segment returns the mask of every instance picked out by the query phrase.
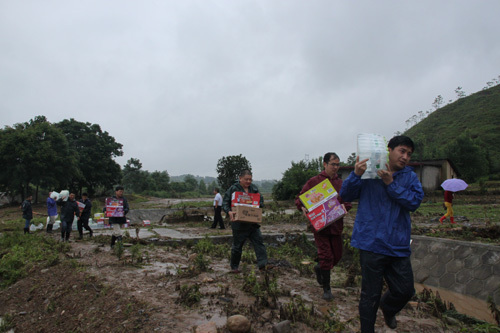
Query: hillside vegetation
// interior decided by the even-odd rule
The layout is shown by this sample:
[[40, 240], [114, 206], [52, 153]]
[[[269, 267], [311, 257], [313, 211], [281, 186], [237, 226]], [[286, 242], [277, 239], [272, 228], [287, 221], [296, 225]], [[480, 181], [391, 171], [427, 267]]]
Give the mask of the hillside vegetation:
[[[416, 151], [413, 159], [418, 160], [442, 158], [449, 158], [457, 167], [460, 173], [467, 174], [466, 168], [474, 166], [469, 172], [482, 176], [500, 173], [500, 121], [500, 84], [491, 88], [477, 92], [466, 97], [461, 98], [450, 104], [436, 110], [404, 133], [412, 138], [416, 144]], [[479, 167], [487, 163], [487, 168], [479, 172]]]

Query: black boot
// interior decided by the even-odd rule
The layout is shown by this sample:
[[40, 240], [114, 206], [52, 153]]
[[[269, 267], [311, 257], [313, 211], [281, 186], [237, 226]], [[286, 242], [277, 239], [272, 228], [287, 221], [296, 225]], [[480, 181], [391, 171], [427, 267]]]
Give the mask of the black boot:
[[323, 286], [323, 282], [322, 275], [319, 262], [314, 266], [314, 270], [316, 275], [317, 281], [320, 286]]
[[89, 228], [89, 237], [93, 237], [93, 230]]
[[117, 239], [117, 237], [113, 235], [111, 239], [111, 248], [114, 248], [115, 243]]
[[333, 299], [333, 296], [331, 292], [330, 281], [330, 270], [321, 270], [322, 279], [323, 285], [323, 290], [324, 292], [322, 298], [329, 301]]
[[24, 228], [24, 234], [29, 234], [29, 228]]
[[47, 233], [50, 233], [51, 235], [53, 228], [53, 224], [48, 224], [47, 227]]
[[79, 232], [79, 240], [82, 240], [83, 238], [83, 232]]

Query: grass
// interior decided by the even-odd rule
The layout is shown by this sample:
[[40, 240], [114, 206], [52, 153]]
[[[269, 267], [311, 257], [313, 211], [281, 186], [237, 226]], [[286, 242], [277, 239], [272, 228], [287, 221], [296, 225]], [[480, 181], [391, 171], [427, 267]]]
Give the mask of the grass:
[[14, 283], [18, 280], [24, 277], [31, 268], [36, 265], [44, 267], [48, 267], [59, 263], [59, 254], [69, 251], [69, 244], [55, 241], [53, 238], [35, 234], [25, 235], [20, 232], [13, 232], [11, 233], [4, 233], [0, 238], [0, 250], [2, 255], [0, 262], [0, 288], [4, 288]]

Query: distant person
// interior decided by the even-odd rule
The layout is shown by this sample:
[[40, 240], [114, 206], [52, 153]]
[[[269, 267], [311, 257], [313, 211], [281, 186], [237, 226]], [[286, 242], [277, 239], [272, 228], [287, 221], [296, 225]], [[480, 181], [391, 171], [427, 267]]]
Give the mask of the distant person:
[[450, 218], [450, 223], [455, 224], [453, 208], [452, 209], [452, 204], [454, 197], [454, 193], [450, 191], [445, 191], [444, 194], [444, 204], [447, 210], [446, 214], [439, 219], [440, 223], [442, 224], [444, 220], [448, 217]]
[[54, 192], [49, 192], [49, 196], [47, 198], [46, 203], [47, 207], [48, 219], [46, 231], [48, 233], [52, 233], [54, 223], [55, 223], [57, 215], [58, 215], [57, 210], [57, 206], [55, 198], [57, 198], [57, 196], [56, 195], [54, 199]]
[[72, 227], [75, 217], [78, 219], [80, 218], [80, 211], [77, 203], [75, 199], [75, 194], [70, 192], [66, 201], [63, 197], [57, 200], [57, 204], [61, 207], [61, 242], [68, 242], [69, 240], [72, 229]]
[[[109, 222], [113, 229], [113, 232], [111, 240], [111, 248], [114, 248], [116, 241], [122, 242], [122, 235], [121, 226], [127, 223], [126, 215], [129, 211], [129, 205], [127, 199], [123, 196], [124, 192], [124, 186], [117, 186], [115, 189], [115, 194], [112, 198], [119, 199], [123, 200], [123, 217], [109, 217]], [[136, 229], [137, 236], [138, 238], [138, 233]], [[106, 207], [103, 208], [106, 209]]]
[[32, 195], [28, 194], [25, 200], [22, 202], [21, 207], [22, 213], [22, 217], [25, 221], [24, 230], [24, 234], [30, 234], [29, 229], [31, 221], [33, 218], [33, 213], [31, 201], [32, 201]]
[[[343, 217], [329, 226], [318, 232], [314, 231], [314, 237], [317, 249], [318, 263], [314, 268], [318, 282], [323, 288], [323, 299], [328, 300], [333, 299], [330, 283], [331, 279], [330, 273], [333, 268], [340, 260], [342, 256], [343, 242], [342, 238], [343, 224]], [[319, 174], [309, 179], [304, 186], [295, 200], [295, 204], [298, 210], [302, 211], [306, 214], [307, 210], [302, 203], [299, 197], [301, 195], [326, 179], [328, 179], [338, 193], [340, 190], [343, 182], [337, 173], [339, 169], [340, 163], [339, 156], [335, 153], [329, 152], [324, 155], [323, 162], [323, 166], [324, 170]], [[344, 204], [346, 209], [349, 210], [353, 207], [350, 203], [344, 201], [339, 197], [339, 202]]]
[[217, 224], [219, 224], [220, 228], [221, 229], [225, 229], [224, 222], [222, 216], [222, 202], [223, 200], [218, 188], [215, 188], [213, 192], [214, 196], [215, 194], [213, 206], [214, 208], [214, 221], [211, 227], [213, 229], [217, 228]]
[[89, 219], [91, 214], [92, 204], [88, 197], [88, 193], [83, 193], [80, 202], [83, 203], [84, 207], [81, 213], [80, 219], [78, 220], [77, 225], [78, 230], [79, 234], [79, 239], [83, 239], [83, 228], [89, 232], [89, 237], [93, 237], [93, 230], [90, 228], [89, 223]]
[[[265, 270], [268, 261], [266, 248], [263, 241], [259, 223], [239, 222], [235, 222], [235, 212], [232, 211], [231, 206], [231, 197], [234, 192], [259, 193], [258, 188], [252, 184], [252, 173], [248, 170], [243, 170], [239, 176], [239, 181], [235, 182], [226, 192], [224, 196], [222, 205], [223, 209], [230, 217], [233, 237], [233, 242], [231, 250], [230, 268], [232, 273], [240, 274], [239, 265], [241, 260], [242, 250], [247, 238], [251, 240], [257, 259], [257, 264], [260, 270]], [[260, 200], [260, 207], [263, 208], [263, 198], [261, 195]]]
[[[362, 280], [362, 285], [359, 308], [361, 327], [361, 332], [373, 332], [379, 305], [383, 313], [386, 325], [392, 329], [397, 327], [396, 315], [407, 303], [415, 293], [413, 273], [410, 258], [411, 251], [410, 246], [411, 226], [410, 213], [416, 210], [420, 205], [424, 195], [421, 184], [413, 170], [407, 166], [414, 151], [414, 142], [406, 136], [395, 136], [388, 143], [388, 157], [387, 170], [378, 170], [377, 175], [382, 179], [360, 179], [367, 168], [367, 159], [361, 160], [357, 157], [354, 170], [343, 183], [340, 194], [343, 199], [349, 201], [359, 200], [358, 208], [351, 239], [351, 245], [359, 249]], [[388, 286], [388, 290], [381, 296], [384, 278]]]

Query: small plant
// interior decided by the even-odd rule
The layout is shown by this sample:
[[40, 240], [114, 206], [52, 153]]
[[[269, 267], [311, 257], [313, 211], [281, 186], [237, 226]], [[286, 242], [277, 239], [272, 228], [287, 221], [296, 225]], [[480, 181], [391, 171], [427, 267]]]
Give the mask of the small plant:
[[10, 314], [6, 314], [0, 317], [0, 332], [7, 332], [14, 328], [13, 318]]
[[113, 248], [113, 253], [118, 257], [116, 258], [121, 259], [124, 253], [124, 249], [123, 242], [121, 241], [117, 241], [119, 242], [116, 242], [114, 247]]
[[209, 264], [208, 260], [206, 260], [204, 256], [200, 253], [195, 257], [194, 264], [195, 270], [201, 272], [205, 272], [209, 270]]
[[176, 302], [185, 306], [190, 307], [197, 303], [201, 300], [202, 295], [199, 290], [199, 286], [196, 284], [190, 285], [192, 286], [186, 285], [179, 286], [175, 289], [179, 290], [179, 296]]

